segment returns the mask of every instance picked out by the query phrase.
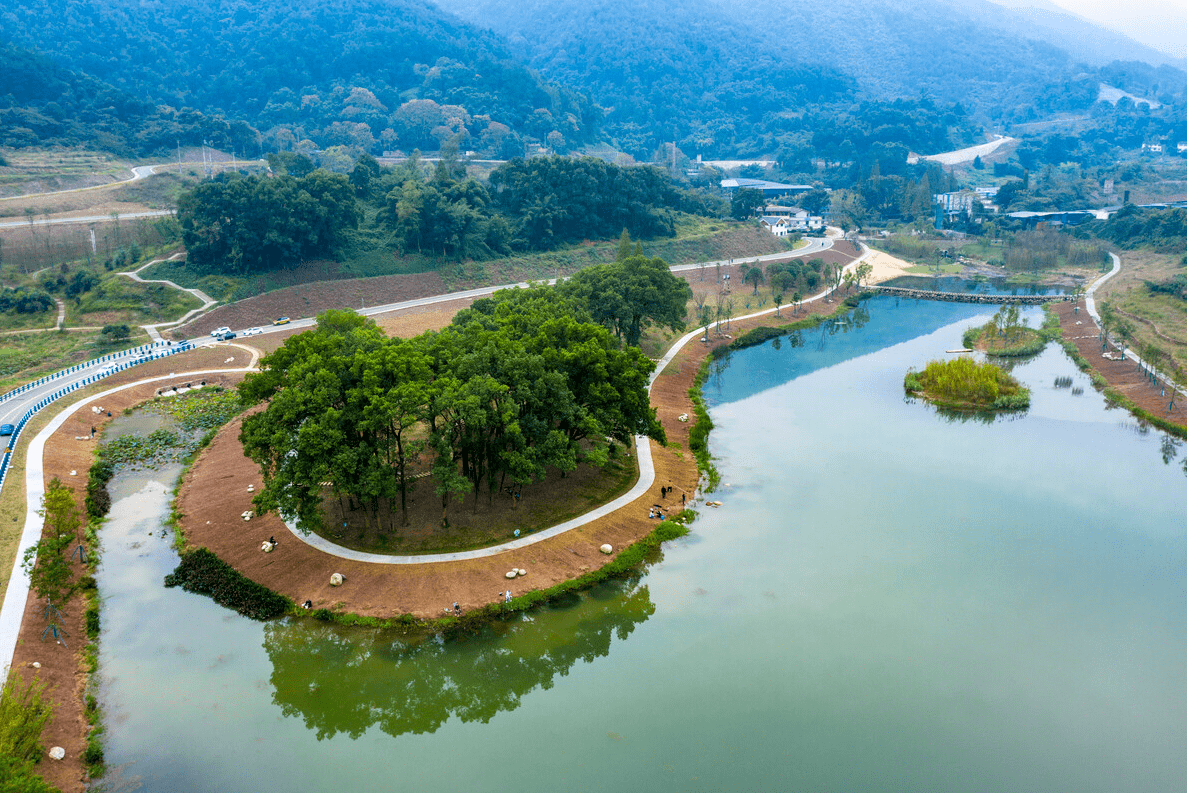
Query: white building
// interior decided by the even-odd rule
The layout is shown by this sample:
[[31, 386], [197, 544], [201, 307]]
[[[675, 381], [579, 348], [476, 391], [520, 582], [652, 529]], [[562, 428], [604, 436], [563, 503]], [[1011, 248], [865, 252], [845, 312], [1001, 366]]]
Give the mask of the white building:
[[942, 207], [948, 216], [953, 216], [965, 213], [973, 214], [975, 202], [983, 201], [977, 192], [965, 190], [951, 193], [933, 194], [933, 202]]
[[763, 216], [760, 219], [760, 224], [776, 237], [786, 237], [790, 233], [791, 229], [787, 218], [783, 217], [767, 216]]
[[796, 206], [776, 205], [767, 205], [762, 212], [763, 218], [774, 218], [786, 220], [788, 228], [794, 231], [805, 231], [823, 228], [824, 222], [822, 216], [813, 216], [806, 210]]

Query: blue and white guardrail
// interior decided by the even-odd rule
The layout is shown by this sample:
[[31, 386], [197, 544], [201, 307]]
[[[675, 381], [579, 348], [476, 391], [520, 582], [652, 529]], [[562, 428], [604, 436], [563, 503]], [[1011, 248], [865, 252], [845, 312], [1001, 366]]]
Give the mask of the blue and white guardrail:
[[99, 370], [94, 374], [50, 394], [30, 408], [15, 426], [14, 433], [6, 439], [7, 443], [0, 461], [0, 491], [3, 486], [20, 433], [25, 426], [38, 411], [60, 398], [78, 389], [133, 366], [195, 349], [194, 345], [187, 341], [179, 344], [170, 345], [166, 342], [157, 342], [117, 353], [113, 353], [57, 372], [9, 392], [0, 398], [0, 402], [51, 381], [104, 361], [126, 358], [113, 366]]

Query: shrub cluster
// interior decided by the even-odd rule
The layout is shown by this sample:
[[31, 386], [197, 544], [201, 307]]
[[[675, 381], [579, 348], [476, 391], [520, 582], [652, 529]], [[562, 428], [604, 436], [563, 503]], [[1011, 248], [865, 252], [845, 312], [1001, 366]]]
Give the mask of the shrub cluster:
[[102, 446], [89, 472], [86, 491], [85, 506], [87, 514], [90, 518], [101, 519], [110, 511], [111, 503], [111, 498], [107, 488], [107, 484], [115, 473], [115, 466], [104, 456]]
[[51, 295], [41, 289], [9, 288], [1, 288], [0, 293], [0, 313], [34, 314], [49, 311], [55, 307], [55, 301]]
[[42, 731], [52, 714], [52, 705], [45, 693], [45, 685], [36, 679], [23, 686], [18, 675], [11, 675], [0, 689], [0, 790], [15, 793], [57, 793], [58, 789], [44, 782], [35, 772], [34, 765], [42, 755], [43, 749], [39, 742]]
[[217, 603], [255, 620], [266, 620], [283, 615], [291, 605], [288, 599], [247, 578], [207, 549], [199, 548], [183, 555], [177, 568], [163, 579], [166, 587], [180, 587], [187, 591], [211, 597]]

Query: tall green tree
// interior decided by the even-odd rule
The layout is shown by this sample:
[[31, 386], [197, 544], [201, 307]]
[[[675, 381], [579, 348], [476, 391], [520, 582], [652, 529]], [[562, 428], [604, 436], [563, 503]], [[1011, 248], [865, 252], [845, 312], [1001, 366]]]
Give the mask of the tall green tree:
[[81, 522], [80, 514], [74, 500], [74, 492], [55, 477], [50, 482], [42, 498], [42, 506], [38, 514], [45, 520], [42, 537], [26, 550], [23, 559], [23, 566], [30, 579], [30, 587], [51, 605], [63, 608], [75, 590], [74, 576], [66, 554], [77, 538]]
[[679, 331], [684, 327], [687, 301], [692, 297], [691, 289], [685, 281], [672, 274], [662, 259], [632, 256], [620, 262], [588, 268], [579, 272], [563, 285], [563, 291], [584, 303], [595, 321], [609, 328], [629, 345], [637, 346], [644, 329], [653, 324]]

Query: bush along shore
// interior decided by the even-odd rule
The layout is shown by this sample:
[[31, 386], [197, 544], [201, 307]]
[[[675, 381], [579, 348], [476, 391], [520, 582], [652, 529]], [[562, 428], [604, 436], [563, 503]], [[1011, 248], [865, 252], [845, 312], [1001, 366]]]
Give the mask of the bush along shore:
[[932, 360], [921, 372], [909, 371], [904, 378], [904, 387], [909, 396], [922, 398], [940, 407], [956, 410], [993, 411], [1026, 410], [1030, 405], [1030, 392], [999, 366], [990, 362], [979, 362], [963, 356], [945, 361]]

